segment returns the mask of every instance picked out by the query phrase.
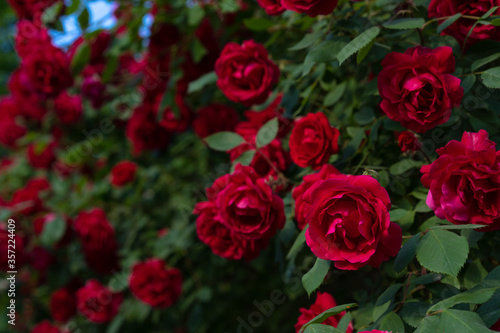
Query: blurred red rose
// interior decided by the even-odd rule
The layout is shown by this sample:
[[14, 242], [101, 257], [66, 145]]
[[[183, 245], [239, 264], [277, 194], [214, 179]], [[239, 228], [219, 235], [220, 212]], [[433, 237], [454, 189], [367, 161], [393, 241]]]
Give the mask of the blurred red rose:
[[111, 183], [116, 186], [122, 186], [132, 181], [135, 177], [137, 166], [136, 164], [130, 161], [121, 161], [114, 166], [111, 171]]
[[31, 333], [62, 333], [60, 329], [56, 326], [54, 326], [47, 320], [45, 320], [35, 326], [31, 331]]
[[57, 116], [60, 121], [65, 124], [75, 123], [81, 116], [83, 112], [82, 103], [82, 98], [78, 95], [70, 95], [66, 92], [62, 92], [54, 101], [54, 109]]
[[268, 15], [279, 15], [283, 13], [286, 9], [282, 7], [281, 2], [281, 0], [257, 0], [258, 4], [265, 10]]
[[51, 44], [51, 39], [46, 29], [37, 25], [32, 22], [28, 20], [20, 20], [17, 24], [17, 32], [15, 40], [15, 47], [18, 54], [21, 58], [23, 58], [30, 54], [33, 50], [39, 49], [47, 46]]
[[40, 246], [36, 246], [29, 251], [26, 256], [31, 266], [38, 271], [44, 276], [46, 272], [56, 261], [55, 256], [44, 248]]
[[66, 287], [64, 287], [52, 293], [50, 300], [50, 311], [52, 316], [56, 321], [64, 323], [73, 317], [76, 313], [76, 298], [75, 293]]
[[337, 5], [338, 0], [281, 0], [281, 5], [286, 9], [294, 11], [300, 13], [304, 13], [312, 17], [320, 15], [328, 15], [332, 13]]
[[176, 268], [165, 268], [165, 262], [159, 259], [150, 259], [144, 262], [138, 263], [133, 266], [130, 278], [130, 290], [137, 298], [153, 307], [164, 308], [168, 307], [175, 303], [180, 296], [182, 289], [182, 278], [180, 270]]
[[246, 106], [263, 103], [269, 95], [274, 84], [278, 83], [280, 73], [279, 68], [269, 59], [267, 51], [263, 45], [259, 44], [252, 40], [248, 40], [243, 42], [241, 46], [235, 43], [229, 43], [225, 46], [215, 64], [215, 71], [218, 77], [217, 84], [227, 98], [234, 102], [241, 103]]
[[159, 125], [156, 118], [156, 114], [152, 106], [146, 103], [138, 107], [134, 110], [133, 114], [128, 123], [126, 131], [126, 135], [133, 145], [133, 151], [135, 156], [145, 150], [151, 150], [164, 148], [169, 143], [170, 135], [166, 130], [166, 129]]
[[28, 182], [24, 188], [19, 189], [15, 191], [9, 203], [9, 207], [14, 210], [24, 215], [29, 215], [34, 214], [40, 212], [44, 210], [43, 203], [40, 197], [40, 192], [48, 189], [51, 187], [45, 179], [33, 179]]
[[[500, 0], [432, 0], [429, 5], [428, 14], [428, 18], [442, 18], [452, 16], [460, 13], [463, 15], [450, 26], [443, 30], [442, 35], [452, 35], [462, 47], [470, 30], [474, 27], [473, 31], [467, 39], [465, 49], [481, 40], [493, 40], [500, 41], [500, 27], [488, 24], [476, 24], [477, 20], [463, 17], [464, 16], [470, 16], [481, 17], [485, 14], [492, 8], [500, 5]], [[491, 16], [500, 15], [500, 11], [498, 8]]]
[[397, 133], [398, 144], [400, 148], [403, 153], [410, 152], [415, 152], [421, 149], [423, 147], [414, 133], [410, 131], [404, 131], [400, 133]]
[[193, 122], [193, 128], [195, 132], [200, 138], [204, 138], [221, 131], [233, 131], [238, 121], [238, 115], [235, 110], [223, 104], [215, 103], [201, 108], [197, 113], [195, 120]]
[[310, 207], [305, 220], [309, 225], [306, 234], [306, 242], [316, 256], [321, 259], [333, 261], [336, 268], [346, 270], [356, 270], [366, 265], [370, 265], [377, 268], [383, 262], [396, 255], [400, 251], [402, 240], [402, 230], [398, 225], [390, 221], [389, 211], [391, 204], [387, 191], [373, 178], [369, 176], [337, 175], [333, 178], [318, 181], [305, 191], [302, 198]]
[[378, 76], [378, 87], [382, 100], [380, 107], [389, 118], [400, 123], [405, 127], [420, 133], [424, 132], [448, 121], [450, 117], [452, 108], [460, 105], [463, 95], [463, 89], [460, 85], [461, 80], [450, 74], [455, 71], [455, 60], [453, 56], [451, 47], [445, 46], [434, 49], [419, 46], [408, 49], [405, 53], [394, 52], [387, 55], [382, 62], [383, 69]]
[[[283, 201], [280, 197], [272, 193], [271, 187], [252, 168], [238, 164], [233, 173], [218, 178], [211, 187], [207, 189], [208, 202], [198, 203], [195, 207], [194, 214], [199, 215], [197, 222], [197, 231], [201, 240], [210, 245], [216, 245], [224, 242], [213, 241], [209, 239], [214, 238], [226, 237], [225, 240], [234, 241], [236, 250], [234, 254], [223, 251], [225, 258], [237, 259], [245, 257], [250, 259], [260, 250], [258, 246], [267, 245], [267, 240], [274, 236], [278, 230], [283, 228], [285, 220]], [[209, 224], [220, 223], [223, 227], [212, 227], [208, 228], [203, 224], [208, 222]], [[237, 243], [240, 239], [250, 242]], [[215, 253], [222, 251], [212, 249]], [[217, 234], [209, 233], [217, 230]], [[245, 254], [246, 250], [250, 250], [249, 254]]]
[[327, 163], [331, 155], [338, 153], [339, 148], [338, 141], [340, 134], [339, 130], [331, 126], [326, 116], [322, 112], [311, 113], [300, 119], [296, 122], [292, 131], [289, 142], [291, 157], [296, 164], [301, 167], [306, 167], [310, 166], [318, 170], [322, 165]]
[[[330, 294], [326, 293], [318, 292], [316, 296], [316, 301], [308, 309], [304, 308], [300, 308], [301, 315], [299, 317], [295, 325], [295, 329], [296, 333], [298, 333], [303, 326], [318, 315], [322, 313], [327, 310], [337, 306], [335, 299]], [[345, 314], [345, 311], [337, 315], [332, 316], [325, 320], [322, 324], [330, 326], [337, 328], [338, 324], [341, 319]], [[349, 323], [346, 333], [352, 333], [354, 332], [352, 323]]]
[[98, 281], [94, 279], [91, 279], [82, 287], [76, 292], [77, 304], [77, 310], [90, 321], [96, 323], [105, 323], [111, 321], [117, 313], [123, 298], [122, 293], [112, 293], [109, 289], [105, 287]]
[[54, 151], [57, 145], [58, 144], [54, 142], [52, 142], [47, 144], [43, 143], [33, 143], [28, 146], [27, 153], [27, 157], [30, 164], [33, 168], [38, 169], [49, 169], [56, 159], [55, 153]]
[[[177, 93], [174, 98], [175, 106], [166, 106], [165, 109], [161, 110], [160, 107], [161, 98], [158, 98], [157, 102], [157, 106], [155, 106], [155, 109], [161, 112], [163, 116], [159, 123], [160, 126], [164, 127], [167, 131], [172, 132], [181, 132], [185, 131], [190, 124], [193, 118], [193, 113], [188, 107], [184, 100], [184, 95]], [[161, 94], [159, 97], [163, 97]]]
[[500, 153], [496, 151], [496, 143], [488, 139], [488, 134], [485, 130], [481, 130], [477, 133], [464, 132], [461, 141], [452, 140], [444, 147], [436, 150], [439, 156], [432, 164], [423, 166], [420, 170], [423, 174], [421, 181], [424, 186], [430, 189], [427, 198], [427, 204], [435, 213], [437, 217], [447, 220], [454, 224], [476, 224], [488, 226], [475, 230], [480, 231], [490, 231], [500, 229]]
[[300, 231], [306, 227], [307, 223], [306, 217], [310, 209], [310, 204], [306, 202], [302, 199], [302, 196], [308, 188], [309, 189], [316, 181], [325, 180], [331, 178], [335, 178], [336, 176], [342, 174], [335, 167], [329, 164], [325, 164], [318, 173], [311, 174], [304, 176], [301, 184], [294, 188], [292, 193], [292, 197], [295, 202], [295, 218]]

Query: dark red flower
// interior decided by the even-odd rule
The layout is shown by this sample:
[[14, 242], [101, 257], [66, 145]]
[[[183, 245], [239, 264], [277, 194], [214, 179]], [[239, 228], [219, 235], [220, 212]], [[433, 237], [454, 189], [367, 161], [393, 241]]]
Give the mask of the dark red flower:
[[403, 153], [410, 152], [415, 152], [421, 149], [423, 147], [414, 133], [410, 131], [404, 131], [402, 132], [397, 134], [398, 145]]
[[282, 7], [281, 2], [281, 0], [257, 0], [258, 4], [265, 10], [268, 15], [279, 15], [283, 13], [286, 9]]
[[31, 331], [31, 333], [62, 333], [57, 326], [53, 326], [48, 320], [45, 320], [35, 326]]
[[50, 300], [50, 311], [52, 316], [56, 321], [64, 323], [73, 317], [76, 313], [76, 298], [75, 293], [71, 290], [66, 287], [58, 290], [52, 293]]
[[111, 321], [117, 313], [119, 307], [122, 302], [123, 297], [121, 293], [114, 293], [102, 285], [99, 281], [94, 279], [87, 281], [87, 283], [76, 292], [77, 304], [77, 310], [90, 321], [96, 323], [105, 323]]
[[132, 181], [135, 177], [137, 166], [136, 164], [130, 161], [121, 161], [112, 168], [111, 173], [111, 183], [116, 186], [122, 186]]
[[204, 107], [199, 110], [195, 119], [193, 122], [193, 128], [195, 132], [200, 138], [204, 138], [221, 131], [233, 131], [238, 121], [238, 115], [235, 110], [223, 104], [216, 103]]
[[326, 15], [331, 14], [336, 7], [339, 0], [281, 0], [281, 5], [286, 9], [294, 11], [300, 13], [304, 13], [312, 17], [320, 15]]
[[54, 151], [58, 143], [52, 142], [48, 144], [39, 142], [41, 143], [33, 143], [28, 146], [27, 153], [28, 160], [31, 166], [36, 169], [49, 169], [52, 164], [56, 160], [55, 151]]
[[67, 92], [63, 92], [55, 99], [54, 104], [54, 109], [57, 116], [60, 121], [65, 124], [75, 123], [81, 116], [83, 111], [82, 106], [82, 99], [79, 95], [75, 95], [71, 96]]
[[151, 150], [164, 148], [169, 143], [170, 135], [163, 127], [158, 124], [153, 106], [149, 104], [143, 104], [135, 109], [133, 114], [128, 123], [126, 131], [126, 135], [133, 145], [134, 154], [138, 154], [145, 150]]

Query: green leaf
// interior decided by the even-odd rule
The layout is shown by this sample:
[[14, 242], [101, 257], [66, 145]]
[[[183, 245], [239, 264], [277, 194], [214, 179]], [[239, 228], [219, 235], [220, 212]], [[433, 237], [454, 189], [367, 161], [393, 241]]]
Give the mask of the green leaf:
[[322, 31], [319, 31], [308, 34], [307, 34], [295, 45], [289, 48], [288, 49], [288, 50], [293, 51], [304, 49], [314, 44], [321, 36], [323, 34]]
[[337, 58], [340, 65], [351, 56], [366, 46], [376, 38], [380, 32], [380, 28], [376, 27], [372, 27], [361, 34], [349, 43], [338, 53]]
[[403, 285], [399, 283], [397, 284], [392, 285], [381, 294], [378, 298], [375, 305], [378, 306], [382, 305], [386, 303], [392, 299]]
[[256, 144], [257, 148], [261, 148], [269, 144], [270, 143], [277, 137], [279, 124], [278, 119], [277, 117], [270, 120], [263, 125], [259, 130], [256, 137]]
[[306, 56], [305, 63], [314, 62], [328, 62], [332, 61], [336, 59], [338, 54], [340, 54], [339, 51], [344, 47], [345, 43], [340, 41], [326, 41], [310, 50]]
[[208, 52], [204, 45], [197, 39], [194, 39], [191, 49], [191, 53], [194, 61], [195, 63], [199, 63]]
[[188, 93], [191, 93], [196, 92], [201, 90], [207, 85], [212, 84], [216, 82], [218, 77], [217, 76], [215, 72], [211, 72], [202, 76], [196, 80], [190, 83], [188, 89]]
[[408, 266], [415, 256], [419, 241], [420, 241], [421, 235], [417, 234], [404, 243], [395, 260], [394, 265], [394, 269], [397, 273], [401, 271], [407, 266]]
[[198, 26], [199, 24], [202, 20], [205, 14], [204, 10], [200, 5], [196, 4], [196, 5], [190, 7], [187, 12], [188, 24], [190, 26]]
[[442, 312], [441, 315], [440, 332], [449, 333], [483, 333], [496, 332], [487, 328], [484, 323], [481, 319], [478, 314], [470, 311], [457, 310], [453, 309], [447, 309]]
[[487, 57], [474, 61], [471, 65], [471, 71], [474, 72], [478, 69], [485, 65], [494, 61], [500, 58], [500, 53], [496, 53]]
[[238, 163], [243, 165], [246, 166], [250, 165], [256, 153], [256, 150], [252, 149], [253, 150], [248, 150], [244, 152], [233, 161], [233, 165], [237, 165]]
[[379, 329], [382, 331], [386, 331], [394, 333], [403, 333], [405, 332], [404, 328], [404, 324], [403, 321], [400, 316], [393, 312], [390, 312], [381, 320]]
[[240, 145], [245, 142], [245, 139], [238, 134], [233, 132], [223, 131], [224, 132], [219, 132], [205, 138], [204, 140], [210, 148], [218, 151], [222, 151], [226, 152]]
[[91, 55], [91, 49], [88, 43], [89, 42], [83, 41], [78, 47], [71, 61], [70, 67], [72, 72], [75, 76], [79, 74], [88, 63], [90, 59]]
[[500, 316], [500, 289], [497, 289], [494, 295], [485, 303], [478, 308], [477, 312], [488, 328], [494, 324], [499, 320]]
[[309, 296], [313, 291], [314, 291], [322, 284], [325, 277], [329, 270], [331, 262], [323, 259], [317, 258], [316, 262], [309, 272], [306, 273], [302, 278], [302, 283]]
[[456, 277], [467, 259], [469, 248], [467, 240], [463, 236], [459, 236], [449, 231], [437, 229], [433, 229], [426, 233], [419, 243], [417, 250], [417, 258], [422, 265], [428, 269], [435, 272], [448, 274], [454, 277]]
[[431, 305], [423, 302], [407, 302], [403, 307], [400, 312], [400, 314], [404, 321], [409, 325], [416, 328], [426, 316], [427, 310]]
[[484, 227], [484, 225], [468, 224], [464, 224], [466, 225], [439, 225], [430, 227], [429, 229], [435, 229], [454, 230], [461, 230], [472, 229], [476, 229]]
[[334, 307], [329, 309], [318, 315], [312, 319], [302, 327], [301, 331], [305, 330], [309, 325], [318, 324], [323, 322], [330, 317], [339, 314], [343, 312], [354, 308], [358, 306], [359, 305], [355, 303], [351, 303], [349, 304], [345, 304]]
[[343, 332], [336, 328], [328, 325], [318, 324], [312, 324], [308, 326], [307, 327], [303, 332], [306, 333], [343, 333]]
[[80, 7], [80, 0], [72, 0], [70, 6], [66, 7], [65, 14], [67, 16], [72, 14], [77, 11]]
[[373, 46], [375, 42], [375, 40], [372, 40], [371, 42], [360, 50], [357, 55], [357, 64], [360, 64], [365, 58], [369, 53]]
[[487, 87], [492, 88], [500, 88], [500, 67], [494, 67], [483, 72], [481, 76], [483, 82]]
[[496, 26], [500, 26], [500, 18], [495, 18], [497, 19], [494, 19], [491, 21], [490, 22], [491, 25]]
[[48, 25], [55, 22], [61, 12], [62, 7], [63, 3], [58, 1], [44, 10], [41, 17], [42, 22], [46, 25]]
[[343, 332], [346, 332], [348, 329], [350, 323], [351, 325], [352, 317], [352, 316], [350, 312], [346, 312], [341, 318], [336, 328]]
[[[438, 316], [428, 316], [423, 319], [418, 326], [415, 332], [413, 333], [422, 333], [441, 332], [443, 331], [439, 331], [439, 327], [440, 321]], [[455, 332], [456, 333], [459, 331]]]
[[297, 237], [289, 251], [286, 257], [288, 259], [289, 259], [295, 256], [299, 251], [302, 247], [306, 240], [305, 238], [305, 234], [308, 227], [308, 224], [300, 233]]
[[450, 17], [441, 23], [437, 29], [437, 33], [440, 34], [441, 34], [441, 32], [450, 26], [459, 19], [462, 15], [462, 13], [458, 13]]
[[435, 304], [427, 310], [427, 314], [437, 311], [441, 311], [452, 307], [458, 304], [466, 303], [469, 304], [482, 304], [488, 301], [492, 297], [494, 293], [500, 286], [499, 287], [489, 288], [479, 288], [475, 290], [470, 290], [463, 293], [458, 294], [443, 300]]
[[392, 29], [397, 29], [401, 30], [406, 29], [413, 29], [420, 28], [425, 24], [425, 20], [422, 18], [405, 18], [401, 19], [398, 19], [386, 22], [382, 24], [385, 28]]
[[90, 19], [90, 15], [88, 9], [85, 7], [78, 17], [78, 21], [81, 29], [84, 30], [88, 27]]
[[476, 75], [467, 75], [461, 82], [461, 86], [464, 90], [464, 94], [465, 94], [470, 91], [476, 81]]
[[112, 321], [107, 328], [106, 333], [118, 333], [124, 321], [124, 317], [121, 315], [119, 314], [115, 316]]
[[251, 30], [256, 31], [262, 31], [266, 30], [274, 25], [273, 22], [267, 19], [263, 18], [250, 18], [248, 19], [244, 19], [243, 22], [246, 27]]
[[114, 55], [108, 55], [106, 58], [106, 63], [103, 72], [101, 76], [101, 81], [104, 83], [108, 83], [109, 81], [112, 77], [118, 67], [119, 63], [119, 57]]
[[326, 95], [324, 101], [324, 105], [327, 106], [331, 106], [338, 102], [344, 94], [345, 90], [346, 90], [347, 84], [346, 82], [342, 82]]
[[491, 8], [480, 18], [485, 19], [491, 16], [499, 7], [500, 6], [495, 6]]
[[46, 222], [44, 225], [43, 230], [40, 236], [40, 239], [43, 245], [49, 247], [57, 243], [63, 236], [66, 230], [66, 222], [58, 217], [53, 220]]
[[394, 175], [400, 175], [404, 173], [412, 168], [420, 168], [424, 163], [422, 162], [409, 159], [405, 159], [398, 162], [392, 165], [389, 169], [390, 173]]
[[421, 213], [430, 212], [431, 210], [431, 208], [427, 205], [426, 201], [422, 200], [424, 201], [420, 201], [415, 208], [415, 211]]

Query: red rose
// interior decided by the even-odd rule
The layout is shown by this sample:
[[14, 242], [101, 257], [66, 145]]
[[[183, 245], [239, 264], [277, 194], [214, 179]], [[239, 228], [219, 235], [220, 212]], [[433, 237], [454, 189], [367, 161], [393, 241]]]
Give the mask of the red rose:
[[[36, 235], [40, 236], [44, 229], [46, 224], [54, 222], [57, 218], [61, 218], [53, 213], [49, 213], [41, 217], [36, 218], [34, 221], [34, 230]], [[57, 248], [59, 248], [69, 244], [73, 236], [72, 226], [73, 222], [71, 218], [65, 217], [64, 219], [66, 226], [65, 233], [55, 246]]]
[[[175, 107], [178, 109], [174, 111], [172, 106], [167, 106], [162, 112], [163, 116], [159, 124], [161, 126], [170, 132], [184, 132], [191, 123], [193, 114], [184, 101], [183, 95], [177, 93], [174, 99]], [[159, 110], [161, 99], [162, 98], [158, 98], [157, 106], [155, 106], [155, 110]], [[161, 94], [159, 97], [163, 97]]]
[[56, 158], [54, 150], [57, 145], [55, 142], [52, 142], [48, 144], [40, 143], [33, 143], [28, 146], [27, 153], [28, 160], [31, 166], [36, 169], [49, 169], [54, 161], [55, 162]]
[[51, 325], [49, 321], [47, 320], [45, 320], [35, 326], [31, 331], [31, 333], [61, 333], [61, 332], [58, 327]]
[[16, 69], [11, 76], [8, 85], [13, 97], [13, 99], [19, 111], [16, 115], [20, 115], [29, 120], [33, 119], [41, 122], [46, 114], [47, 113], [47, 109], [44, 104], [39, 95], [34, 93], [22, 79], [22, 73], [21, 69]]
[[400, 148], [403, 153], [410, 152], [415, 152], [421, 149], [423, 147], [414, 133], [410, 131], [404, 131], [398, 134], [397, 133], [398, 144]]
[[115, 238], [115, 233], [113, 228], [106, 218], [104, 211], [95, 207], [93, 210], [80, 212], [75, 221], [74, 227], [81, 240], [85, 254], [86, 260], [90, 267], [99, 273], [106, 274], [118, 269], [117, 246]]
[[76, 314], [76, 298], [74, 293], [67, 288], [63, 288], [56, 291], [51, 295], [50, 302], [50, 311], [52, 316], [56, 321], [65, 323], [70, 319]]
[[329, 179], [330, 178], [335, 178], [336, 176], [342, 174], [335, 167], [329, 164], [327, 164], [322, 167], [318, 173], [316, 173], [304, 176], [301, 184], [294, 188], [292, 193], [292, 197], [295, 202], [295, 218], [297, 222], [299, 229], [301, 230], [305, 228], [307, 224], [306, 219], [307, 214], [310, 208], [310, 204], [309, 204], [302, 199], [302, 196], [308, 188], [310, 188], [316, 181]]
[[76, 292], [77, 306], [78, 311], [90, 321], [96, 323], [102, 323], [109, 322], [117, 313], [123, 298], [122, 293], [113, 293], [107, 288], [102, 285], [99, 281], [94, 279], [87, 281], [87, 283]]
[[[330, 294], [326, 293], [318, 292], [317, 294], [315, 303], [311, 305], [308, 309], [304, 308], [300, 308], [301, 313], [295, 326], [296, 333], [298, 333], [303, 326], [318, 315], [322, 313], [327, 310], [337, 306], [335, 299]], [[337, 315], [332, 316], [325, 320], [322, 324], [330, 326], [337, 328], [340, 320], [345, 314], [345, 311]], [[352, 323], [350, 322], [346, 333], [352, 333], [354, 332]]]
[[[217, 179], [211, 187], [207, 189], [208, 202], [197, 203], [193, 214], [200, 215], [197, 220], [197, 231], [200, 239], [212, 248], [213, 252], [227, 258], [236, 259], [245, 258], [249, 260], [255, 257], [262, 247], [266, 245], [268, 240], [275, 235], [278, 229], [282, 229], [285, 221], [284, 208], [282, 199], [273, 193], [271, 187], [252, 168], [238, 164], [232, 174], [223, 176]], [[214, 248], [220, 244], [221, 248]]]
[[121, 186], [126, 184], [132, 181], [135, 177], [137, 166], [136, 164], [130, 161], [121, 161], [112, 168], [111, 173], [111, 183], [116, 186]]
[[139, 263], [133, 266], [130, 278], [130, 290], [137, 298], [153, 307], [164, 308], [168, 307], [175, 303], [180, 296], [182, 289], [182, 278], [180, 270], [176, 268], [166, 268], [163, 261], [159, 259], [150, 259], [142, 263]]
[[51, 45], [34, 50], [23, 58], [19, 73], [19, 80], [28, 90], [42, 97], [55, 97], [64, 90], [72, 85], [73, 81], [69, 68], [69, 64], [65, 55], [61, 50]]
[[436, 150], [439, 156], [432, 164], [422, 167], [422, 184], [429, 189], [427, 204], [435, 213], [437, 217], [447, 220], [454, 224], [476, 224], [489, 226], [475, 230], [482, 231], [500, 230], [500, 153], [496, 151], [496, 143], [488, 139], [488, 134], [485, 130], [481, 130], [477, 133], [464, 133], [460, 142], [452, 140], [444, 147]]
[[218, 77], [217, 84], [222, 91], [231, 101], [241, 103], [247, 106], [263, 103], [267, 98], [271, 92], [272, 86], [278, 82], [280, 72], [278, 67], [269, 59], [267, 51], [263, 45], [259, 44], [252, 40], [248, 40], [243, 42], [241, 46], [235, 43], [229, 43], [225, 46], [215, 64], [215, 71]]
[[235, 110], [223, 104], [216, 103], [204, 107], [199, 110], [193, 124], [193, 128], [195, 132], [200, 138], [204, 138], [221, 131], [233, 131], [238, 121], [238, 115]]
[[17, 52], [22, 59], [29, 54], [34, 49], [45, 47], [51, 44], [51, 40], [47, 30], [39, 26], [28, 20], [20, 20], [17, 25], [17, 32], [15, 40], [15, 47]]
[[[492, 8], [496, 6], [500, 6], [500, 0], [432, 0], [429, 5], [428, 14], [429, 18], [439, 18], [451, 16], [460, 13], [464, 16], [470, 16], [481, 17], [485, 14]], [[463, 17], [461, 17], [441, 33], [444, 35], [452, 35], [462, 47], [466, 38], [470, 31], [474, 25], [474, 29], [471, 34], [467, 39], [465, 49], [481, 40], [500, 40], [500, 27], [492, 25], [486, 25], [480, 24], [476, 25], [477, 20]], [[500, 15], [500, 10], [496, 10], [492, 15]]]
[[35, 23], [40, 24], [41, 17], [44, 11], [56, 3], [63, 0], [46, 0], [42, 1], [36, 0], [7, 0], [10, 4], [15, 10], [19, 18], [24, 18], [35, 21]]
[[338, 130], [330, 125], [326, 116], [322, 112], [311, 113], [300, 119], [296, 122], [291, 134], [289, 143], [291, 156], [292, 160], [300, 167], [306, 167], [310, 166], [318, 170], [322, 165], [327, 163], [331, 155], [338, 153], [338, 139], [340, 134]]
[[82, 106], [82, 99], [79, 95], [70, 96], [67, 92], [63, 92], [55, 99], [54, 104], [54, 109], [57, 116], [60, 121], [65, 124], [75, 123], [81, 116], [83, 111]]
[[463, 95], [463, 89], [460, 85], [461, 80], [449, 73], [455, 72], [455, 62], [451, 48], [446, 46], [434, 49], [419, 46], [408, 49], [404, 54], [395, 52], [388, 54], [382, 62], [383, 69], [378, 76], [378, 89], [383, 100], [379, 106], [390, 119], [400, 122], [405, 127], [420, 133], [424, 132], [448, 121], [450, 117], [452, 108], [459, 106]]
[[[106, 31], [101, 31], [101, 32], [86, 42], [89, 43], [91, 50], [91, 54], [89, 59], [88, 64], [93, 65], [101, 64], [106, 62], [105, 52], [109, 46], [111, 42], [111, 34]], [[82, 37], [78, 37], [68, 49], [68, 58], [72, 60], [77, 51], [86, 39]]]
[[43, 203], [40, 198], [40, 192], [49, 188], [48, 182], [43, 179], [33, 179], [23, 188], [17, 190], [14, 193], [9, 204], [10, 208], [24, 215], [31, 215], [40, 212], [44, 210]]
[[134, 110], [134, 112], [128, 123], [126, 131], [126, 135], [133, 145], [133, 150], [134, 154], [138, 154], [145, 150], [151, 150], [164, 148], [168, 143], [170, 136], [168, 132], [161, 126], [157, 123], [155, 111], [150, 104], [143, 104]]
[[0, 105], [0, 142], [7, 147], [14, 148], [17, 146], [17, 141], [25, 135], [27, 131], [25, 127], [18, 125], [14, 118], [5, 113], [1, 113], [2, 110]]
[[85, 78], [82, 84], [81, 91], [83, 96], [90, 99], [93, 108], [97, 109], [101, 107], [104, 103], [105, 99], [106, 86], [102, 82], [98, 75], [92, 75]]
[[398, 225], [390, 221], [389, 210], [391, 206], [390, 200], [386, 190], [373, 178], [369, 176], [338, 175], [333, 178], [317, 181], [302, 195], [302, 199], [310, 206], [306, 219], [309, 227], [306, 232], [306, 242], [316, 256], [321, 259], [333, 261], [336, 268], [347, 270], [355, 270], [367, 265], [379, 267], [382, 262], [397, 254], [401, 248], [402, 238], [402, 230]]
[[294, 11], [300, 13], [304, 13], [312, 17], [320, 15], [326, 15], [331, 14], [337, 5], [338, 0], [281, 0], [281, 5], [286, 9]]
[[281, 2], [281, 0], [257, 0], [258, 4], [265, 10], [268, 15], [279, 15], [283, 13], [286, 9], [282, 7]]
[[26, 254], [26, 256], [31, 266], [38, 271], [43, 275], [44, 275], [49, 268], [54, 264], [56, 260], [55, 256], [44, 248], [40, 246], [35, 246], [31, 251]]

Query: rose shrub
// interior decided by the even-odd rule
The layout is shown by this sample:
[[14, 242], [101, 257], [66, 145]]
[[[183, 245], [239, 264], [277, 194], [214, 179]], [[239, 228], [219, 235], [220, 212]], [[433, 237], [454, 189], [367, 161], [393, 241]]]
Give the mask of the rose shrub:
[[330, 332], [356, 333], [483, 332], [500, 331], [500, 107], [500, 1], [302, 0], [213, 1], [149, 0], [92, 1], [70, 0], [10, 0], [0, 2], [0, 176], [0, 268], [5, 274], [0, 300], [3, 318], [0, 332], [70, 333], [163, 332], [187, 333]]

